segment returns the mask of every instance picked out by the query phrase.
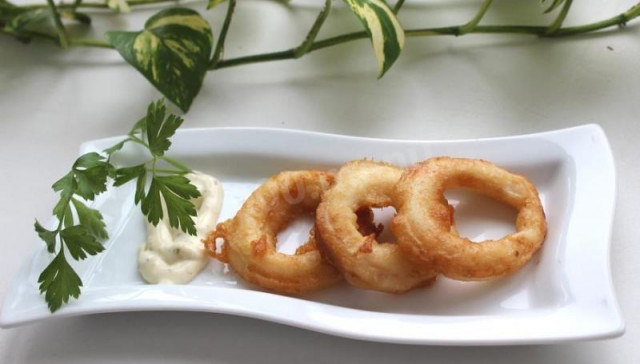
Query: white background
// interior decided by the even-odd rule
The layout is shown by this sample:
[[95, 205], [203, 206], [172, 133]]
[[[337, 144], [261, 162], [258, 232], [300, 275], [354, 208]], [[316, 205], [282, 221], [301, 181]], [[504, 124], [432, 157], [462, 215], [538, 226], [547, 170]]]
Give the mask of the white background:
[[[411, 38], [395, 67], [381, 80], [376, 80], [376, 65], [369, 43], [364, 40], [313, 53], [300, 60], [239, 67], [209, 73], [183, 127], [240, 126], [284, 127], [362, 136], [414, 139], [459, 139], [510, 135], [549, 130], [587, 123], [600, 123], [610, 139], [618, 171], [618, 198], [612, 240], [611, 262], [614, 284], [628, 329], [623, 337], [607, 341], [541, 346], [475, 348], [410, 346], [370, 343], [338, 338], [256, 320], [212, 314], [180, 313], [126, 313], [64, 319], [0, 331], [0, 363], [134, 363], [183, 362], [190, 363], [307, 362], [311, 363], [415, 361], [441, 363], [535, 363], [539, 362], [628, 363], [640, 361], [640, 289], [638, 267], [640, 226], [638, 222], [640, 171], [638, 165], [640, 126], [640, 22], [621, 31], [568, 39], [544, 40], [526, 36], [470, 35], [460, 38], [447, 37]], [[35, 244], [42, 245], [33, 232], [33, 218], [46, 219], [57, 198], [49, 186], [68, 170], [82, 141], [126, 133], [148, 104], [160, 95], [112, 50], [86, 49], [61, 50], [43, 41], [25, 45], [3, 35], [0, 39], [0, 144], [2, 179], [0, 216], [4, 233], [0, 246], [0, 297], [4, 296], [10, 281]], [[321, 4], [311, 0], [294, 0], [290, 7], [268, 0], [244, 0], [239, 3], [227, 43], [226, 57], [290, 48], [302, 40]], [[460, 24], [472, 16], [479, 2], [469, 0], [408, 2], [399, 16], [406, 28]], [[538, 1], [502, 1], [498, 1], [484, 23], [532, 23], [551, 20], [541, 16]], [[568, 22], [575, 24], [601, 19], [626, 10], [634, 0], [583, 0], [575, 4]], [[103, 11], [94, 17], [94, 36], [99, 37], [106, 28], [139, 29], [156, 7], [116, 19]], [[320, 37], [326, 37], [358, 28], [359, 24], [342, 6], [336, 6]], [[205, 15], [213, 24], [217, 35], [226, 4]], [[191, 3], [203, 12], [204, 3]]]

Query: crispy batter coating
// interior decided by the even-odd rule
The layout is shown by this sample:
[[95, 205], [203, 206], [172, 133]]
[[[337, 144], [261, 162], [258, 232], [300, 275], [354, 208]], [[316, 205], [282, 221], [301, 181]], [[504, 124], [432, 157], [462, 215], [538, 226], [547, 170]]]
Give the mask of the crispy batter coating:
[[[333, 184], [334, 178], [332, 174], [320, 171], [295, 171], [281, 173], [272, 177], [252, 193], [234, 217], [220, 224], [205, 242], [207, 249], [212, 256], [228, 263], [235, 272], [248, 282], [274, 292], [292, 295], [298, 295], [318, 290], [335, 283], [341, 279], [340, 273], [323, 259], [316, 246], [313, 230], [309, 239], [292, 255], [284, 254], [276, 251], [277, 234], [296, 218], [302, 214], [314, 214], [324, 192]], [[223, 238], [225, 243], [220, 254], [216, 252], [216, 238]]]
[[371, 207], [384, 207], [392, 205], [392, 195], [395, 185], [402, 173], [401, 169], [390, 164], [365, 160], [347, 162], [336, 174], [336, 182], [332, 188], [326, 192], [316, 212], [316, 228], [318, 246], [325, 257], [341, 271], [349, 283], [362, 288], [391, 293], [402, 293], [431, 283], [435, 278], [435, 272], [426, 264], [416, 264], [407, 258], [395, 243], [379, 243], [375, 238], [382, 229], [371, 224], [363, 230], [363, 221], [372, 221]]
[[[439, 272], [451, 278], [462, 280], [482, 280], [500, 277], [513, 273], [527, 263], [534, 253], [541, 247], [546, 235], [545, 215], [535, 186], [523, 176], [514, 174], [483, 160], [449, 158], [439, 157], [420, 162], [405, 170], [396, 186], [394, 202], [397, 207], [397, 214], [392, 221], [392, 229], [400, 247], [415, 261], [434, 266]], [[491, 240], [475, 243], [465, 238], [460, 237], [451, 229], [453, 221], [450, 217], [450, 209], [443, 193], [449, 188], [467, 188], [512, 206], [518, 210], [516, 222], [516, 232], [497, 240]]]

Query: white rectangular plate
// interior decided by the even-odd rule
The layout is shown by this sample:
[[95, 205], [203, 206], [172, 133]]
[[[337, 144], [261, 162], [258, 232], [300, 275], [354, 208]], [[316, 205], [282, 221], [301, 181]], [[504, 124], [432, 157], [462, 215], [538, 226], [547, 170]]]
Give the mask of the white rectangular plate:
[[[334, 169], [347, 160], [366, 158], [388, 161], [403, 166], [431, 157], [443, 155], [486, 159], [526, 176], [538, 187], [547, 215], [549, 230], [545, 245], [529, 264], [513, 276], [490, 282], [460, 282], [441, 278], [431, 287], [401, 295], [391, 295], [361, 290], [343, 284], [305, 298], [295, 298], [263, 292], [240, 281], [214, 260], [190, 285], [145, 285], [137, 273], [136, 256], [138, 247], [145, 239], [144, 217], [133, 203], [133, 186], [108, 190], [94, 204], [103, 212], [111, 238], [106, 244], [107, 250], [74, 266], [84, 282], [82, 295], [52, 315], [37, 290], [37, 277], [50, 259], [42, 243], [32, 259], [18, 275], [5, 300], [1, 318], [2, 327], [9, 327], [50, 318], [110, 312], [164, 310], [213, 312], [252, 317], [345, 337], [384, 342], [443, 345], [490, 345], [547, 343], [613, 337], [623, 334], [624, 327], [612, 286], [609, 262], [610, 237], [615, 199], [615, 173], [612, 155], [605, 135], [598, 125], [585, 126], [537, 134], [501, 138], [455, 141], [415, 141], [371, 139], [288, 130], [244, 128], [217, 128], [179, 131], [174, 139], [170, 154], [193, 168], [215, 175], [222, 181], [226, 193], [221, 219], [232, 217], [252, 190], [268, 177], [283, 170], [304, 169]], [[512, 229], [502, 210], [489, 202], [471, 197], [469, 201], [487, 206], [468, 210], [460, 220], [461, 233], [475, 239], [501, 235]], [[83, 143], [81, 153], [101, 150], [115, 143], [119, 137]], [[281, 236], [289, 240], [306, 233], [304, 224], [298, 224]], [[132, 162], [141, 158], [141, 151], [133, 147], [125, 150], [123, 161]], [[451, 195], [451, 200], [470, 198]]]

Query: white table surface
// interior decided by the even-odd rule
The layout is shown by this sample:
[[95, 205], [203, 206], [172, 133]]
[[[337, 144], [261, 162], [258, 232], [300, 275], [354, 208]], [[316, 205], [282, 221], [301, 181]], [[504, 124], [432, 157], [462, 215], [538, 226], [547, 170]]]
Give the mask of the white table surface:
[[[367, 40], [314, 53], [303, 59], [229, 69], [210, 73], [200, 94], [186, 117], [185, 127], [238, 126], [282, 127], [363, 136], [417, 139], [454, 139], [512, 135], [562, 128], [587, 123], [599, 123], [608, 135], [615, 156], [618, 175], [618, 198], [613, 232], [611, 258], [614, 284], [627, 326], [626, 335], [612, 340], [541, 346], [471, 348], [457, 347], [426, 347], [370, 343], [334, 337], [252, 319], [212, 314], [182, 313], [128, 313], [61, 319], [0, 331], [0, 363], [195, 363], [306, 362], [310, 363], [410, 361], [440, 363], [472, 362], [477, 363], [630, 363], [640, 361], [640, 277], [637, 263], [640, 256], [639, 189], [640, 85], [640, 23], [616, 33], [561, 40], [543, 40], [519, 36], [467, 36], [460, 38], [409, 39], [401, 59], [383, 79], [375, 80], [375, 63]], [[49, 186], [69, 168], [82, 141], [125, 133], [159, 94], [112, 50], [74, 49], [65, 52], [43, 42], [25, 46], [5, 36], [0, 37], [0, 146], [2, 179], [0, 216], [5, 234], [0, 243], [0, 298], [5, 296], [9, 282], [38, 240], [33, 231], [33, 218], [47, 219], [56, 198]], [[310, 0], [287, 7], [272, 1], [240, 1], [228, 41], [227, 56], [288, 48], [300, 41], [319, 7]], [[417, 24], [452, 25], [472, 16], [477, 1], [427, 2], [428, 6], [414, 6], [410, 0], [401, 17], [407, 28]], [[575, 5], [569, 21], [575, 23], [606, 17], [627, 9], [634, 0], [584, 0]], [[538, 1], [521, 6], [500, 0], [487, 20], [493, 22], [518, 22], [538, 20]], [[97, 37], [103, 30], [115, 27], [139, 28], [152, 10], [136, 12], [125, 21], [101, 14], [94, 18]], [[335, 35], [359, 25], [344, 9], [337, 5], [321, 36]], [[225, 5], [205, 15], [219, 28]]]

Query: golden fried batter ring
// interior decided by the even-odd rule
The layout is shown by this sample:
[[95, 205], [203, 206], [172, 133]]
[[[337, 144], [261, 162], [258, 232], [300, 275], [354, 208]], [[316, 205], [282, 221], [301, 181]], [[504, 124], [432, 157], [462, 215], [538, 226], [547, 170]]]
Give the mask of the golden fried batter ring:
[[[221, 223], [205, 242], [207, 249], [212, 256], [228, 263], [234, 271], [247, 281], [268, 290], [285, 294], [297, 295], [315, 291], [333, 284], [341, 279], [340, 273], [323, 259], [316, 247], [313, 230], [308, 242], [297, 249], [294, 255], [284, 254], [276, 251], [277, 234], [301, 214], [313, 214], [320, 201], [323, 193], [333, 184], [334, 178], [332, 174], [319, 171], [284, 172], [272, 177], [252, 193], [237, 213], [234, 218]], [[216, 253], [216, 238], [223, 238], [225, 242], [221, 253]]]
[[[521, 268], [542, 245], [546, 234], [546, 225], [544, 212], [535, 186], [524, 177], [509, 172], [486, 161], [440, 157], [418, 163], [406, 169], [396, 187], [395, 202], [398, 211], [392, 222], [392, 230], [397, 238], [399, 244], [415, 261], [434, 266], [441, 273], [451, 278], [462, 280], [481, 280], [505, 276]], [[510, 205], [517, 209], [516, 232], [497, 240], [489, 240], [477, 243], [461, 237], [451, 231], [452, 223], [448, 204], [443, 192], [449, 188], [467, 188]]]
[[424, 264], [420, 266], [412, 263], [395, 243], [377, 243], [375, 231], [365, 236], [366, 231], [359, 230], [358, 222], [366, 217], [362, 211], [370, 211], [369, 207], [384, 207], [392, 205], [392, 195], [395, 185], [403, 171], [399, 168], [385, 163], [363, 160], [346, 163], [337, 173], [335, 185], [325, 193], [316, 213], [316, 229], [318, 246], [325, 257], [340, 270], [351, 284], [362, 288], [391, 293], [401, 293], [431, 283], [435, 277], [434, 271]]

